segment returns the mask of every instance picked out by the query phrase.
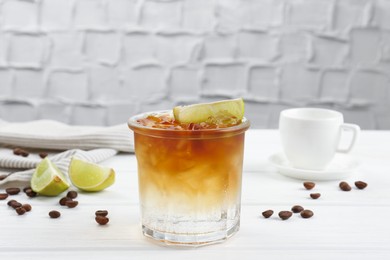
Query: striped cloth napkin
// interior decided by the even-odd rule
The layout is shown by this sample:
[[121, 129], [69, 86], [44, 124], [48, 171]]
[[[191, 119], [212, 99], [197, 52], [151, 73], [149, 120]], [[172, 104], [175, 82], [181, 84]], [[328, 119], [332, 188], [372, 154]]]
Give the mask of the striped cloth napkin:
[[39, 149], [40, 151], [50, 150], [49, 157], [60, 169], [63, 173], [67, 173], [69, 164], [72, 157], [75, 156], [81, 159], [96, 163], [103, 161], [115, 155], [119, 152], [134, 152], [133, 134], [125, 124], [108, 127], [82, 126], [72, 126], [52, 120], [42, 120], [19, 123], [11, 123], [0, 120], [0, 177], [0, 185], [4, 184], [11, 181], [29, 181], [36, 166], [41, 160], [37, 153], [32, 152], [28, 157], [17, 156], [13, 154], [13, 147], [21, 147], [27, 150], [34, 149]]

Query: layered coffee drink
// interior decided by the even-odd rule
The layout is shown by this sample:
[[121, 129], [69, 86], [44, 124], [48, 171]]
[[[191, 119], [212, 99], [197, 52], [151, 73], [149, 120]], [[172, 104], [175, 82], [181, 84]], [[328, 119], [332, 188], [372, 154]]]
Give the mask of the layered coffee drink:
[[240, 218], [241, 185], [244, 147], [244, 135], [249, 126], [249, 122], [246, 118], [220, 121], [216, 118], [207, 122], [195, 123], [184, 123], [176, 121], [171, 111], [161, 111], [135, 116], [129, 120], [129, 127], [134, 131], [135, 149], [138, 165], [139, 191], [143, 231], [145, 235], [169, 244], [194, 245], [202, 245], [222, 241], [238, 231]]

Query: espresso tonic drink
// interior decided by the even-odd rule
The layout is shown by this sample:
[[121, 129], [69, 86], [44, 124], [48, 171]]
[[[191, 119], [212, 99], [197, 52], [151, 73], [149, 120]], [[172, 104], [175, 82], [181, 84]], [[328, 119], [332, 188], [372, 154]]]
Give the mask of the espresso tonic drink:
[[245, 131], [249, 128], [249, 121], [244, 118], [233, 122], [179, 123], [174, 118], [170, 110], [138, 115], [129, 119], [129, 127], [134, 131], [135, 145], [135, 151], [138, 164], [139, 190], [143, 234], [170, 245], [184, 245], [197, 246], [224, 241], [239, 230], [240, 218], [241, 185]]

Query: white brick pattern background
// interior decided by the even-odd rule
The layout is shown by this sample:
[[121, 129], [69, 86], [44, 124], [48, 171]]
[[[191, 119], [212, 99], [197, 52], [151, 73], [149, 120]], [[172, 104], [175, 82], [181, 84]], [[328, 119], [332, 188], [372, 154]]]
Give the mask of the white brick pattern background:
[[359, 124], [364, 129], [390, 129], [390, 0], [22, 0], [0, 0], [0, 118], [9, 121], [23, 121], [44, 118], [56, 119], [70, 124], [91, 125], [111, 125], [126, 122], [128, 117], [139, 112], [171, 108], [175, 105], [211, 101], [242, 96], [246, 102], [246, 113], [254, 128], [277, 128], [279, 112], [287, 107], [310, 106], [336, 109], [344, 113], [346, 121]]

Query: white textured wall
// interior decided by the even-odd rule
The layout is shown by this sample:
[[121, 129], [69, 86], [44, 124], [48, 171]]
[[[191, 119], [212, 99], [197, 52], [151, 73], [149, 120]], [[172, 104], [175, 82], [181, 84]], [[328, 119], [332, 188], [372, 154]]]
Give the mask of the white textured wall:
[[334, 108], [343, 112], [347, 121], [357, 123], [366, 129], [390, 129], [390, 0], [158, 0], [0, 0], [0, 118], [11, 121], [22, 121], [43, 118], [54, 118], [72, 124], [108, 125], [125, 122], [129, 116], [142, 111], [171, 108], [175, 105], [243, 96], [247, 105], [247, 114], [254, 127], [276, 127], [280, 110], [294, 106], [314, 106]]

